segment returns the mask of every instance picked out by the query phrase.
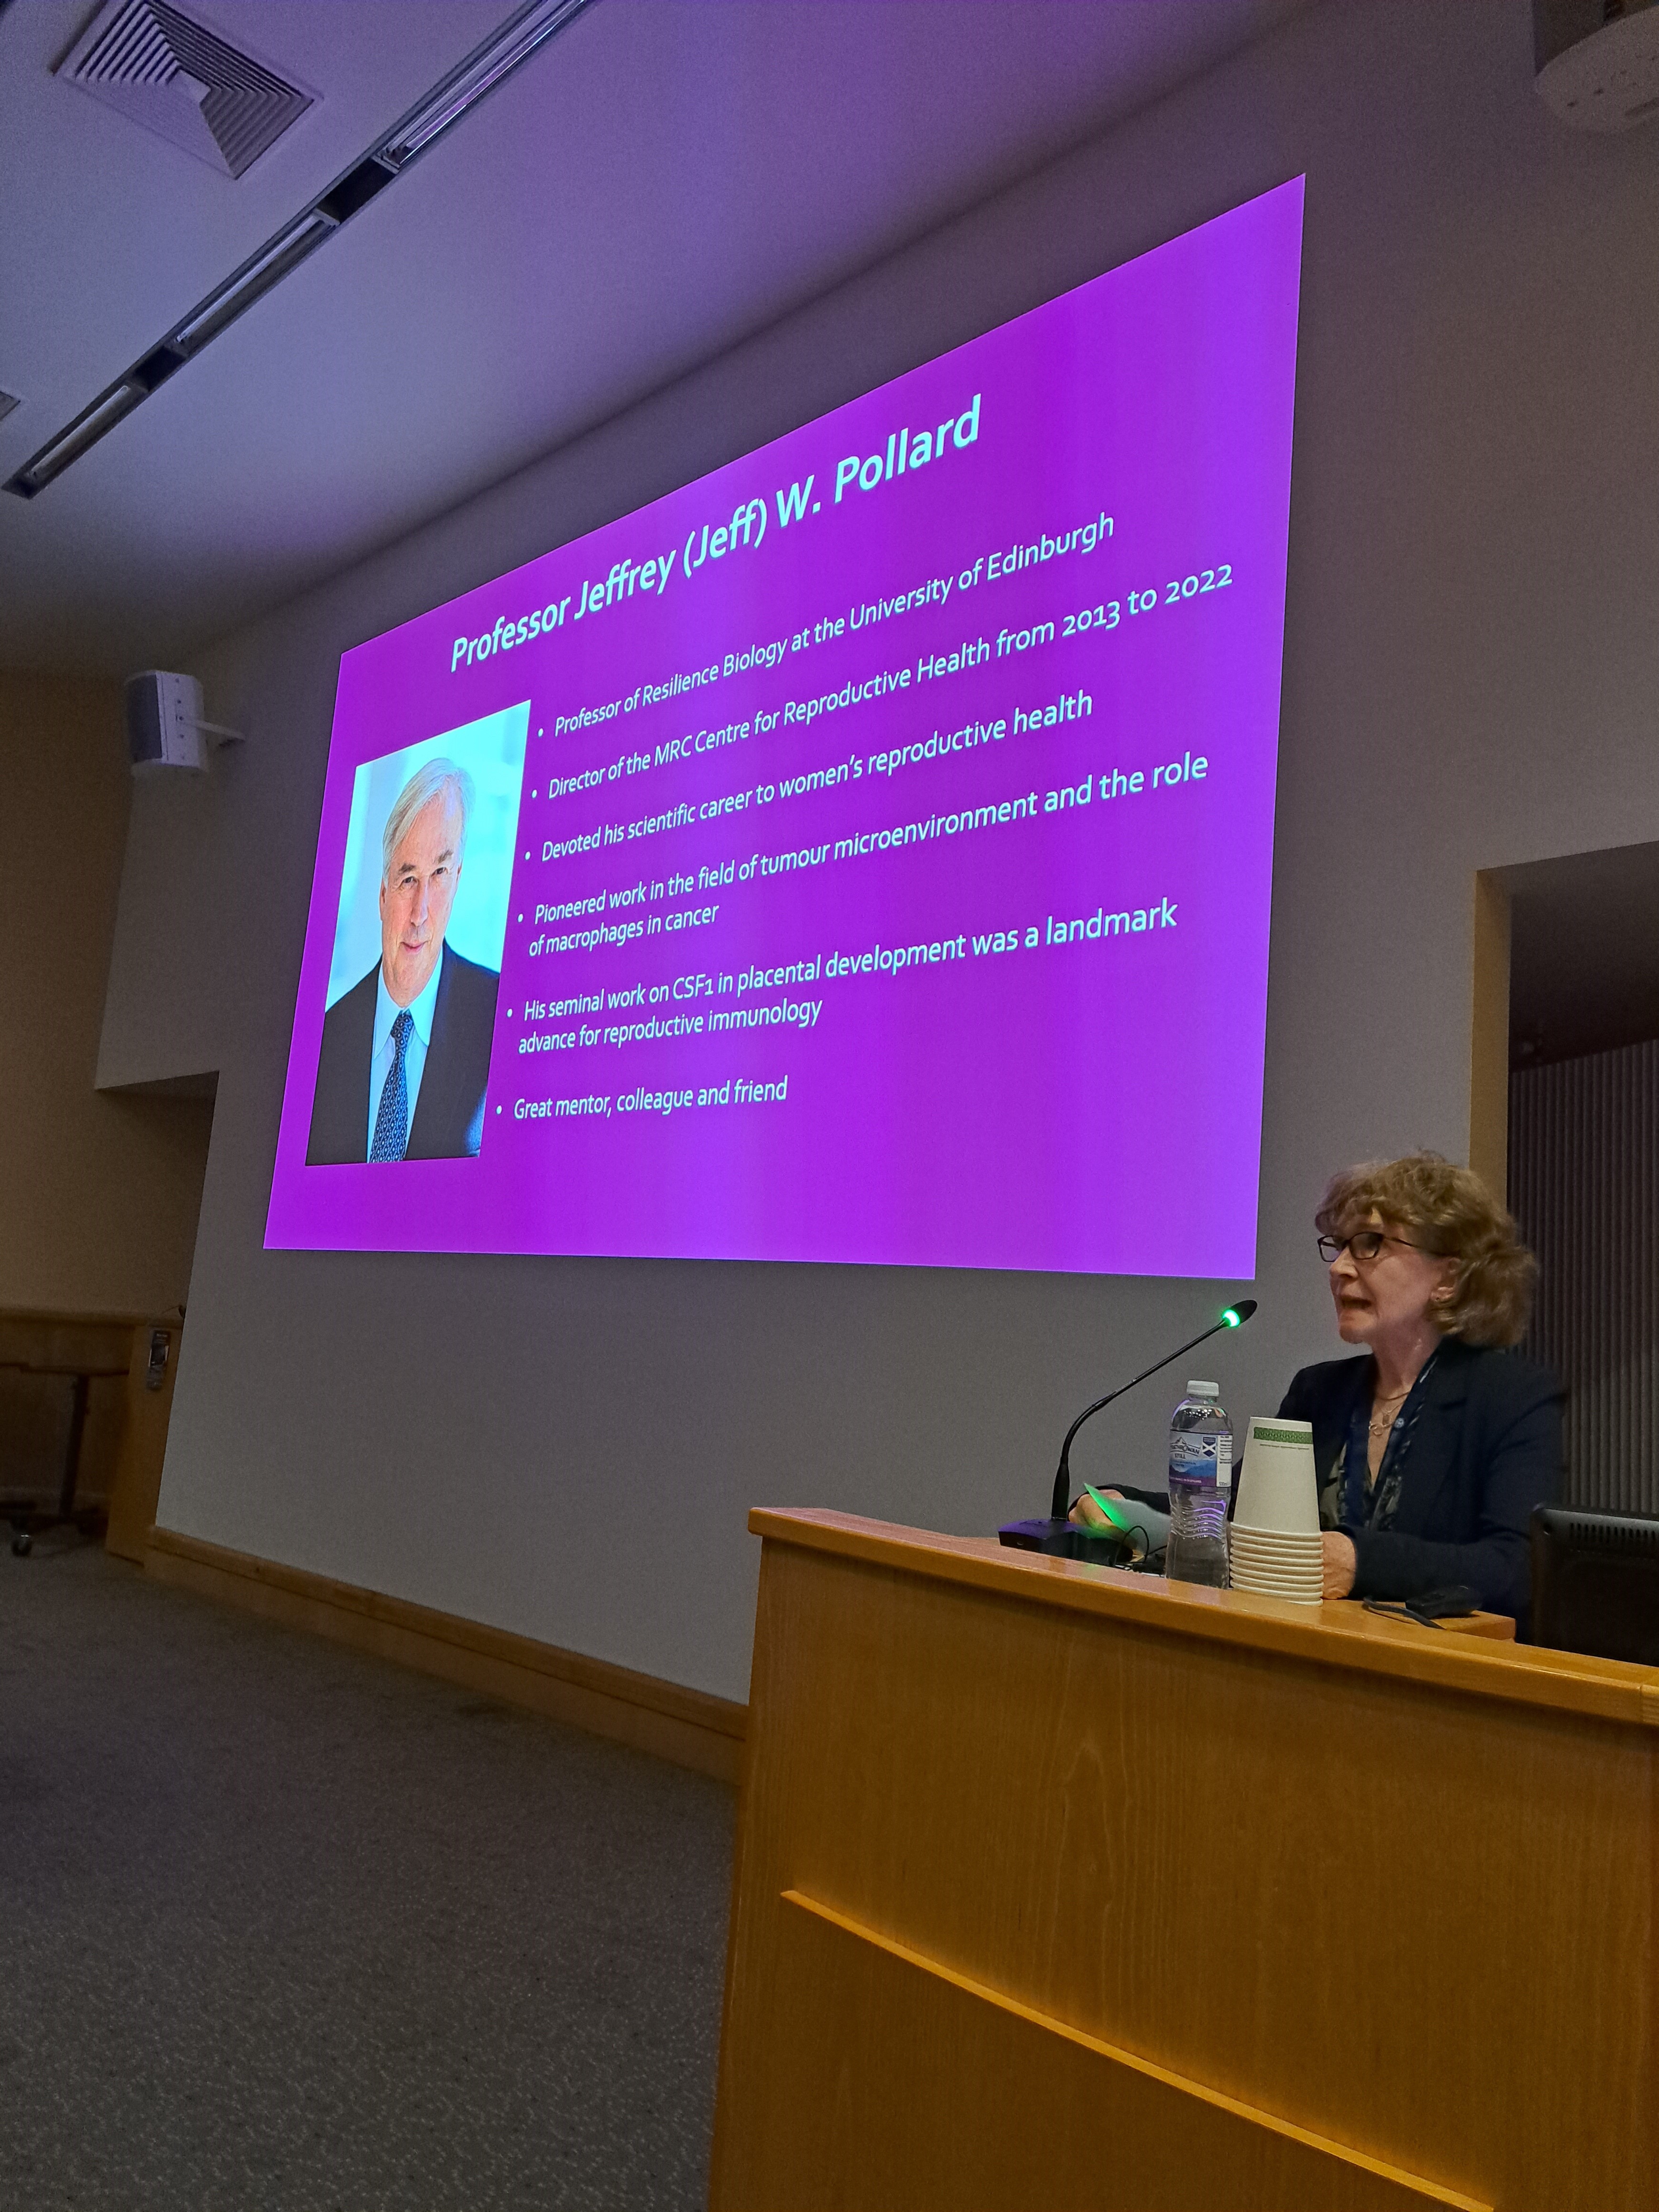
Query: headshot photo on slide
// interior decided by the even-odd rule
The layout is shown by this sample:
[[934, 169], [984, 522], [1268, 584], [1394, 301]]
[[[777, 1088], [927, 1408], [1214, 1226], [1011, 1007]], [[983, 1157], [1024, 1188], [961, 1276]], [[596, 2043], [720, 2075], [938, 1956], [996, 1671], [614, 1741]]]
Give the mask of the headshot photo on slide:
[[308, 1166], [475, 1158], [480, 1150], [526, 746], [528, 702], [360, 764], [356, 770], [307, 1158]]

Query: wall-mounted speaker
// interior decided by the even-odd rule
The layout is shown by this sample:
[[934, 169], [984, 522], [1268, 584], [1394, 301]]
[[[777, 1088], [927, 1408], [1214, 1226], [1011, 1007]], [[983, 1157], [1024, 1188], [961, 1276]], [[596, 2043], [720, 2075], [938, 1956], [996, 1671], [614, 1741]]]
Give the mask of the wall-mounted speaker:
[[151, 670], [130, 678], [125, 684], [125, 720], [131, 763], [135, 774], [165, 769], [204, 772], [207, 764], [201, 737], [205, 731], [222, 740], [235, 738], [241, 734], [202, 719], [203, 693], [198, 680], [187, 675]]
[[1560, 118], [1575, 127], [1604, 132], [1620, 131], [1659, 114], [1659, 0], [1534, 0], [1534, 54], [1537, 90]]
[[125, 716], [130, 758], [134, 773], [169, 769], [202, 771], [205, 766], [200, 726], [203, 701], [199, 683], [187, 676], [150, 670], [130, 678], [125, 687]]

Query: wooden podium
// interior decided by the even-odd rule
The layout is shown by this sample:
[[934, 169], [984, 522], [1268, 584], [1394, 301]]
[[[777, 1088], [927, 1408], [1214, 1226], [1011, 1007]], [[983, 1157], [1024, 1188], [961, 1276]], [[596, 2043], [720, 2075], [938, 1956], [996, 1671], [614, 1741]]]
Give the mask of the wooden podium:
[[1654, 1925], [1659, 1898], [1659, 1671], [1385, 1621], [1352, 1604], [1313, 1607], [1183, 1586], [825, 1512], [753, 1512], [749, 1526], [764, 1539], [710, 2187], [714, 2212], [1105, 2208], [1654, 2208], [1659, 2191], [1659, 2006]]

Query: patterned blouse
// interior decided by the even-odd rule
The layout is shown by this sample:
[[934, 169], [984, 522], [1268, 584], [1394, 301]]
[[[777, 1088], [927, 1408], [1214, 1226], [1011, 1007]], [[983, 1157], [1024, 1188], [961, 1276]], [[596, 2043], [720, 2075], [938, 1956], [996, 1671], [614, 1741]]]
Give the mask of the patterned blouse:
[[1391, 1526], [1397, 1510], [1411, 1438], [1424, 1402], [1425, 1385], [1436, 1361], [1432, 1352], [1413, 1384], [1389, 1430], [1379, 1465], [1374, 1474], [1369, 1466], [1368, 1429], [1372, 1400], [1369, 1391], [1356, 1408], [1349, 1431], [1319, 1490], [1319, 1516], [1322, 1531], [1355, 1526], [1347, 1477], [1350, 1453], [1363, 1450], [1366, 1464], [1359, 1526], [1380, 1531]]

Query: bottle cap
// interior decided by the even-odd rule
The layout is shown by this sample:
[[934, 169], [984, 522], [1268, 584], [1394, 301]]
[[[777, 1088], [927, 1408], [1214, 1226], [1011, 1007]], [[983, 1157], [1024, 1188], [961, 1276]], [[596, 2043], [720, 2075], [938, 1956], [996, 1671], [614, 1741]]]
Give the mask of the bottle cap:
[[1189, 1380], [1186, 1386], [1189, 1397], [1218, 1399], [1218, 1386], [1215, 1382], [1200, 1380]]

